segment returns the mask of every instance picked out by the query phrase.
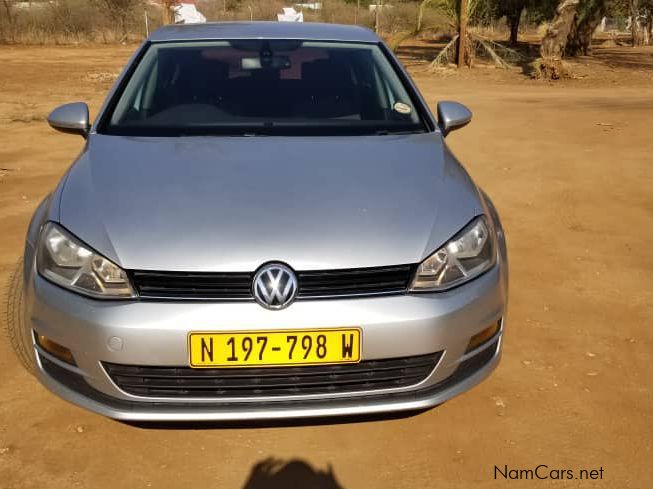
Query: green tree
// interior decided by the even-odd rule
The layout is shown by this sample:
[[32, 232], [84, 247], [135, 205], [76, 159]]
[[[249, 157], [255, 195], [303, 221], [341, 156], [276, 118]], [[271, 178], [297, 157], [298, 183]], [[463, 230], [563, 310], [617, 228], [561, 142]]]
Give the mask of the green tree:
[[649, 45], [653, 44], [653, 0], [629, 0], [628, 4], [629, 10], [629, 14], [631, 18], [631, 28], [632, 42], [633, 46]]
[[529, 3], [529, 0], [493, 0], [493, 16], [497, 18], [505, 17], [510, 32], [509, 41], [510, 45], [516, 45], [518, 40], [518, 35], [519, 27], [522, 15]]
[[557, 4], [554, 0], [487, 0], [489, 10], [493, 19], [498, 19], [505, 18], [510, 33], [509, 38], [509, 43], [514, 46], [517, 42], [520, 23], [525, 11], [531, 19], [537, 22], [548, 21], [553, 18]]

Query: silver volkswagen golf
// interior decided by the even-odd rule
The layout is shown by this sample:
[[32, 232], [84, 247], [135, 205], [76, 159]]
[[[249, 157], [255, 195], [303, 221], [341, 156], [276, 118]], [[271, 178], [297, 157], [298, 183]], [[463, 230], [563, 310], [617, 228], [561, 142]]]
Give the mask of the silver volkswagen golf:
[[113, 418], [133, 421], [242, 420], [353, 415], [422, 410], [439, 404], [483, 381], [499, 363], [507, 299], [507, 256], [503, 230], [491, 200], [474, 183], [443, 142], [447, 133], [468, 123], [472, 114], [460, 103], [439, 102], [436, 119], [393, 54], [373, 32], [355, 26], [271, 23], [225, 23], [164, 27], [153, 34], [135, 53], [91, 125], [87, 105], [77, 102], [56, 108], [48, 118], [52, 128], [86, 138], [84, 149], [53, 192], [38, 207], [29, 226], [23, 260], [11, 281], [8, 306], [9, 337], [20, 359], [49, 390], [72, 403]]

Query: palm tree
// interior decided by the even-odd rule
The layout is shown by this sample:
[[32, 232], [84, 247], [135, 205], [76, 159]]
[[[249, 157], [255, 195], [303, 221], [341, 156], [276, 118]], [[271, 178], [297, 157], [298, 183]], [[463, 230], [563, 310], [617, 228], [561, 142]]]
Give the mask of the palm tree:
[[422, 16], [424, 8], [430, 6], [439, 10], [448, 20], [450, 25], [456, 33], [446, 46], [442, 49], [430, 65], [431, 69], [456, 61], [458, 67], [471, 66], [476, 52], [483, 52], [491, 58], [497, 66], [504, 68], [509, 67], [507, 59], [516, 59], [521, 57], [517, 52], [484, 37], [474, 30], [473, 26], [478, 24], [489, 15], [489, 3], [485, 0], [422, 0], [418, 16], [417, 28], [421, 29]]

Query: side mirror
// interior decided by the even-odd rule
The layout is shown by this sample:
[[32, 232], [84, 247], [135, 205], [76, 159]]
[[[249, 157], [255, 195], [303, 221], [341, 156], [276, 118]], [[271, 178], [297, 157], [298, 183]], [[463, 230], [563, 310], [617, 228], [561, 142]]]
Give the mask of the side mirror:
[[53, 110], [48, 117], [48, 123], [54, 129], [65, 133], [78, 134], [85, 138], [87, 137], [90, 129], [89, 114], [88, 106], [85, 103], [78, 102], [62, 105]]
[[440, 101], [437, 105], [438, 124], [443, 136], [446, 137], [450, 131], [462, 128], [470, 122], [472, 118], [472, 113], [467, 107], [459, 103], [450, 101]]

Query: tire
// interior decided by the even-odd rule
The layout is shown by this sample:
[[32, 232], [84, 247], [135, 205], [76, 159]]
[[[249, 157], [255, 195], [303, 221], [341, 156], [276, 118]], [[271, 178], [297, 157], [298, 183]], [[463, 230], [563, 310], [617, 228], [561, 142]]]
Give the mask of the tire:
[[7, 290], [6, 315], [6, 320], [5, 325], [7, 337], [11, 346], [23, 367], [29, 372], [33, 374], [35, 369], [34, 359], [30, 352], [31, 347], [26, 344], [24, 333], [23, 285], [23, 260], [21, 259], [17, 264], [13, 272], [10, 277]]

